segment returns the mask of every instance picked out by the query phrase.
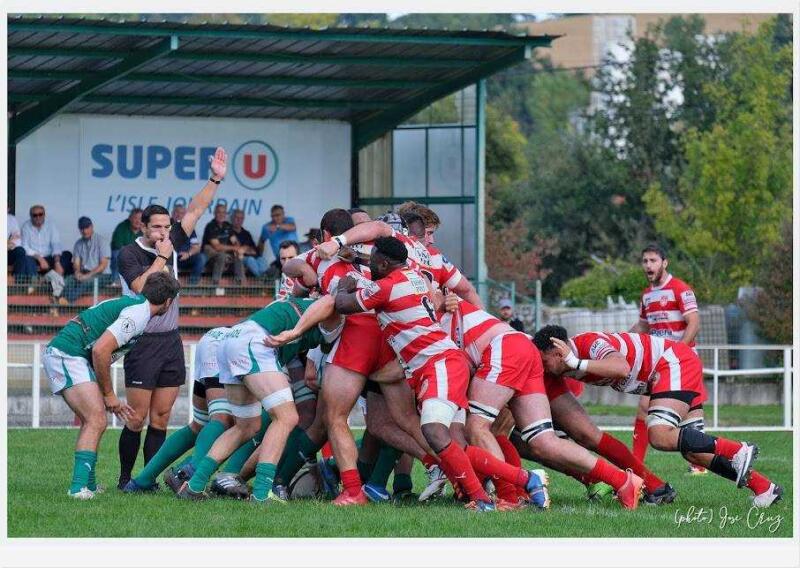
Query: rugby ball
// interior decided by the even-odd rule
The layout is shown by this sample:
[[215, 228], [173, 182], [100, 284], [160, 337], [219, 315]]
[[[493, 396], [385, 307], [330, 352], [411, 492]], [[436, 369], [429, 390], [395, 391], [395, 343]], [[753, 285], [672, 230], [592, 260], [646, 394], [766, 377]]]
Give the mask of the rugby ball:
[[317, 462], [310, 464], [308, 463], [302, 467], [290, 482], [288, 488], [288, 492], [289, 498], [293, 500], [302, 499], [320, 498], [322, 494], [322, 485]]

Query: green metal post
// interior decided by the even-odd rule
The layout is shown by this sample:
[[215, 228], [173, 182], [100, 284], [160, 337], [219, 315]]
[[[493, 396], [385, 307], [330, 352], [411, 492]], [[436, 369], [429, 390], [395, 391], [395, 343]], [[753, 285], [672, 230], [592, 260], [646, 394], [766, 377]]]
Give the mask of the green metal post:
[[485, 109], [486, 87], [484, 79], [476, 83], [476, 189], [475, 193], [476, 203], [475, 209], [476, 221], [476, 243], [475, 247], [476, 277], [479, 287], [478, 291], [484, 304], [487, 305], [488, 299], [488, 291], [485, 283], [488, 277], [488, 272], [485, 261], [485, 126]]

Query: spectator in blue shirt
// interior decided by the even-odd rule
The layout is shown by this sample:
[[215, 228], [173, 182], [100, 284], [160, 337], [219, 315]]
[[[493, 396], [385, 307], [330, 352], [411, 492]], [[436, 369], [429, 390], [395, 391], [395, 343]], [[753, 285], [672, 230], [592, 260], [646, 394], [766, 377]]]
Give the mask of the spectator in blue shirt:
[[277, 204], [272, 206], [271, 211], [271, 222], [263, 225], [257, 249], [258, 247], [259, 256], [262, 256], [265, 241], [269, 241], [274, 258], [278, 259], [280, 255], [279, 251], [281, 242], [288, 240], [298, 241], [296, 226], [294, 219], [285, 215], [283, 206]]

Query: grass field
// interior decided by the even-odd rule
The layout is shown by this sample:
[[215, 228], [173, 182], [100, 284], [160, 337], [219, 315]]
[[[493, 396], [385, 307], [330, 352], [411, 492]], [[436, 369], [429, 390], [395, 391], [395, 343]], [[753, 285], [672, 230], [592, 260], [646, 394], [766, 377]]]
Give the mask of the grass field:
[[[322, 537], [739, 537], [792, 537], [792, 439], [790, 433], [744, 433], [741, 438], [758, 444], [762, 449], [757, 468], [786, 488], [785, 498], [759, 518], [759, 510], [748, 517], [750, 492], [713, 476], [687, 476], [685, 462], [676, 454], [660, 454], [651, 450], [647, 459], [649, 465], [678, 490], [678, 498], [674, 504], [660, 507], [641, 506], [636, 512], [625, 511], [614, 501], [592, 504], [585, 500], [583, 486], [559, 474], [551, 474], [552, 509], [545, 512], [530, 510], [478, 515], [449, 500], [436, 504], [399, 507], [389, 504], [340, 509], [321, 501], [299, 501], [264, 509], [243, 502], [212, 500], [200, 503], [178, 501], [166, 487], [157, 495], [123, 495], [114, 488], [88, 502], [77, 502], [65, 496], [71, 469], [75, 430], [9, 430], [8, 434], [8, 537]], [[113, 487], [117, 473], [117, 431], [109, 431], [103, 439], [97, 481]], [[414, 472], [415, 489], [421, 490], [426, 480], [421, 466], [417, 462]], [[704, 520], [678, 524], [677, 518], [690, 512], [690, 506]], [[616, 433], [626, 444], [631, 441], [629, 432]]]

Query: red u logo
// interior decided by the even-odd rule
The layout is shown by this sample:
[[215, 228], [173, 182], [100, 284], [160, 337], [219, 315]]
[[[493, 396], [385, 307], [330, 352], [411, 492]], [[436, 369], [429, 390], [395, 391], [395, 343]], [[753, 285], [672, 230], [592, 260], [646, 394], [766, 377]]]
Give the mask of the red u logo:
[[257, 168], [254, 172], [253, 165], [253, 155], [248, 153], [244, 155], [244, 162], [243, 167], [245, 176], [252, 179], [262, 178], [266, 175], [267, 162], [267, 158], [266, 154], [258, 154], [258, 159]]

